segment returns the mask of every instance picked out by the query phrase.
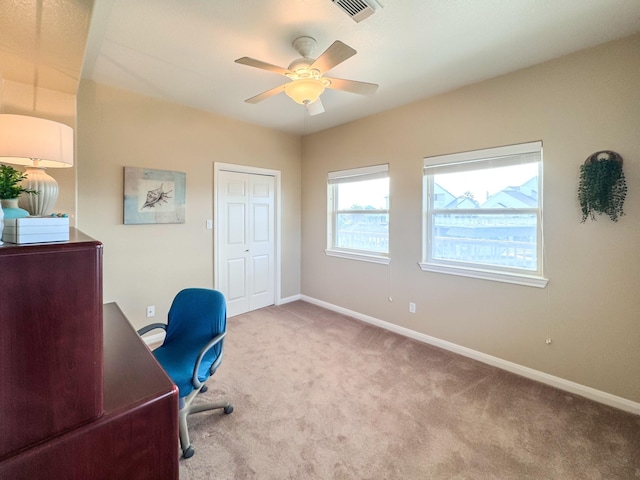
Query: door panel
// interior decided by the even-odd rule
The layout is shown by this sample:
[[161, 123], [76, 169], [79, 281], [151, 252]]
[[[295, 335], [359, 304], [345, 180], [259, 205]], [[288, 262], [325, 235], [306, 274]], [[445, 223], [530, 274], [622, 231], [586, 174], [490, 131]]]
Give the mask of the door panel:
[[270, 239], [270, 233], [269, 224], [270, 220], [269, 215], [269, 205], [265, 204], [253, 206], [253, 222], [254, 220], [253, 239], [253, 243], [264, 242], [268, 242]]
[[218, 199], [220, 203], [218, 210], [220, 214], [218, 219], [219, 263], [219, 289], [225, 294], [228, 313], [249, 311], [249, 297], [247, 288], [249, 259], [247, 231], [249, 219], [248, 210], [249, 203], [248, 192], [248, 177], [230, 172], [220, 172], [218, 183]]
[[275, 300], [275, 273], [274, 269], [275, 245], [275, 227], [274, 216], [275, 180], [273, 176], [257, 175], [250, 175], [250, 189], [251, 193], [250, 202], [250, 251], [252, 260], [250, 273], [251, 279], [249, 283], [250, 309], [252, 310], [274, 304]]
[[246, 243], [246, 232], [245, 228], [246, 220], [246, 215], [245, 211], [246, 207], [244, 204], [228, 204], [227, 209], [228, 226], [227, 245], [240, 245], [244, 246]]
[[261, 295], [267, 293], [269, 289], [269, 283], [268, 279], [269, 271], [269, 257], [265, 255], [266, 256], [253, 256], [253, 263], [254, 278], [253, 293], [255, 295]]
[[233, 196], [244, 198], [246, 195], [246, 187], [247, 189], [246, 179], [235, 178], [237, 179], [230, 179], [226, 186], [227, 190], [227, 196], [235, 197]]
[[235, 259], [232, 259], [227, 262], [227, 273], [229, 281], [228, 286], [227, 303], [234, 302], [243, 302], [247, 295], [246, 290], [246, 282], [247, 278], [246, 273], [246, 262], [244, 258], [239, 258]]

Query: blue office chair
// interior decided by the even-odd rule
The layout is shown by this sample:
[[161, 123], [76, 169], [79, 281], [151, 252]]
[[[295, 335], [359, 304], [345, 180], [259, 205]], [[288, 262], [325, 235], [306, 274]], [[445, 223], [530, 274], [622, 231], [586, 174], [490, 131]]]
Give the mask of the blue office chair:
[[163, 344], [152, 353], [179, 389], [179, 430], [180, 444], [184, 458], [190, 458], [195, 452], [190, 443], [187, 425], [187, 416], [191, 414], [214, 409], [223, 409], [225, 414], [230, 414], [234, 407], [227, 401], [214, 403], [191, 405], [197, 394], [207, 391], [207, 387], [203, 384], [216, 370], [220, 364], [223, 356], [223, 340], [226, 335], [226, 303], [223, 295], [220, 291], [198, 288], [189, 288], [179, 292], [174, 299], [168, 314], [168, 324], [157, 323], [151, 324], [137, 331], [140, 336], [158, 327], [167, 331]]

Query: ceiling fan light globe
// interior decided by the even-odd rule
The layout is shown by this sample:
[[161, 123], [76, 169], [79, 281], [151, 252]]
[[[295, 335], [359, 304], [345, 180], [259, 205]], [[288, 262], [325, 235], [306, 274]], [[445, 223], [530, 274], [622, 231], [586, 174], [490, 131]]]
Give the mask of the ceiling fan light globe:
[[293, 99], [295, 102], [303, 105], [315, 102], [323, 92], [325, 88], [324, 83], [318, 80], [309, 78], [294, 81], [285, 85], [284, 87], [286, 95]]

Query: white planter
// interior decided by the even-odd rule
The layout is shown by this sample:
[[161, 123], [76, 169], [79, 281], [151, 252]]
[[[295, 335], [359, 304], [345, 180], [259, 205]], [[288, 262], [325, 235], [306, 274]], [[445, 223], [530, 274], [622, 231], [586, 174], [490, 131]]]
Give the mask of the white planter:
[[15, 218], [20, 218], [29, 216], [29, 212], [26, 210], [19, 207], [19, 201], [17, 197], [12, 199], [1, 199], [0, 202], [4, 215], [4, 219]]

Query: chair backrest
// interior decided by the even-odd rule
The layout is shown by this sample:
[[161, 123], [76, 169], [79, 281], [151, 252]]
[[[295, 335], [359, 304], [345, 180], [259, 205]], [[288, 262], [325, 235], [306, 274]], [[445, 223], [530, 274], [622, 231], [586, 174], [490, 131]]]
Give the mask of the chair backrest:
[[[216, 290], [200, 288], [190, 288], [180, 291], [175, 297], [169, 310], [166, 335], [163, 345], [169, 345], [174, 342], [181, 344], [188, 344], [201, 348], [216, 336], [226, 331], [226, 304], [224, 295]], [[208, 352], [207, 357], [215, 359], [220, 355], [222, 344], [218, 344]]]

